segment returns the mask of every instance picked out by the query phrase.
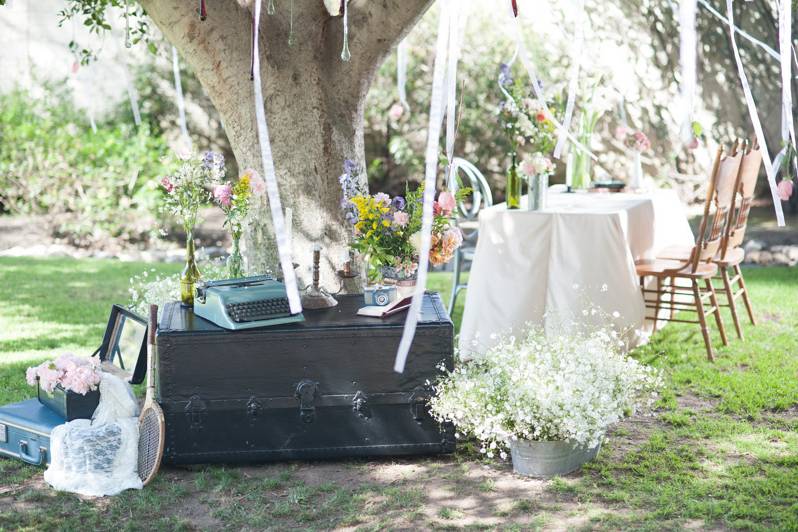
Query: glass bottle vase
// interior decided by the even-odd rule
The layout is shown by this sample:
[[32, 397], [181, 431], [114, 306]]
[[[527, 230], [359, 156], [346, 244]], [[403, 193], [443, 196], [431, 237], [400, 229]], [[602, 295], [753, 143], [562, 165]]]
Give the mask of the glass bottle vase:
[[241, 231], [234, 231], [232, 234], [232, 249], [230, 254], [227, 259], [228, 274], [230, 278], [240, 278], [244, 276], [243, 269], [243, 260], [240, 249]]
[[516, 154], [512, 153], [512, 162], [507, 174], [506, 201], [507, 209], [520, 209], [521, 202], [522, 180], [518, 172], [516, 158]]
[[195, 285], [201, 279], [201, 274], [197, 266], [195, 256], [195, 246], [193, 234], [193, 230], [186, 230], [186, 262], [181, 273], [180, 282], [181, 303], [186, 306], [193, 306], [195, 291]]

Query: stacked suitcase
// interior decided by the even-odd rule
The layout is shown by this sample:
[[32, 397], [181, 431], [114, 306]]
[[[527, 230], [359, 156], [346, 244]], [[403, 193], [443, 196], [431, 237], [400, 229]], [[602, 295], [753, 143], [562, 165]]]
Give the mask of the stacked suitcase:
[[[57, 426], [76, 419], [90, 419], [99, 402], [99, 390], [95, 390], [83, 395], [68, 392], [60, 388], [48, 392], [39, 387], [36, 398], [0, 407], [0, 456], [13, 457], [33, 465], [46, 465], [50, 463], [50, 436], [52, 429]], [[100, 359], [115, 362], [113, 354], [108, 354], [113, 330], [119, 326], [118, 317], [146, 324], [144, 319], [117, 305], [113, 305], [103, 343], [95, 353]], [[138, 364], [132, 374], [131, 383], [141, 382], [143, 375], [143, 364]], [[145, 345], [143, 341], [137, 357], [142, 361], [145, 354]]]

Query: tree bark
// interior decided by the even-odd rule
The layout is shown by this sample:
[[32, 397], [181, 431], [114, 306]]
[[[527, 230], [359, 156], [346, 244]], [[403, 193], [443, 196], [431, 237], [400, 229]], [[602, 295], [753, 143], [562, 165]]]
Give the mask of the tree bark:
[[[345, 158], [352, 159], [365, 168], [363, 129], [365, 99], [374, 75], [385, 57], [431, 5], [434, 0], [351, 0], [348, 7], [351, 62], [341, 61], [342, 19], [330, 16], [321, 0], [293, 0], [293, 46], [287, 45], [291, 23], [290, 0], [276, 1], [277, 13], [266, 15], [267, 0], [263, 0], [259, 45], [266, 114], [283, 208], [293, 209], [293, 259], [300, 267], [297, 273], [306, 281], [309, 277], [313, 243], [322, 244], [322, 283], [333, 289], [337, 288], [333, 272], [340, 267], [350, 234], [341, 213], [339, 179]], [[262, 171], [254, 111], [254, 97], [250, 72], [252, 1], [218, 0], [208, 3], [208, 19], [199, 21], [196, 2], [181, 0], [140, 0], [148, 15], [189, 64], [218, 111], [239, 167]], [[265, 202], [254, 209], [253, 220], [245, 235], [245, 258], [252, 269], [280, 273], [268, 206]], [[366, 183], [365, 171], [359, 178]]]

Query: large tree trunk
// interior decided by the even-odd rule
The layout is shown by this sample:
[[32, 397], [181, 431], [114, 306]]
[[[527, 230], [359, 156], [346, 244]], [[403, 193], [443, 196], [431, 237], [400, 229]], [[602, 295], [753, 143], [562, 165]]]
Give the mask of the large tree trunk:
[[[335, 289], [333, 273], [340, 265], [349, 235], [341, 213], [339, 179], [345, 158], [353, 159], [365, 168], [363, 129], [364, 102], [374, 74], [393, 46], [407, 33], [434, 0], [350, 0], [349, 9], [351, 62], [341, 61], [342, 19], [330, 16], [321, 0], [294, 0], [293, 45], [288, 45], [290, 21], [289, 0], [276, 2], [277, 14], [266, 15], [267, 0], [263, 0], [260, 41], [262, 75], [267, 119], [282, 203], [293, 211], [293, 253], [300, 277], [309, 278], [312, 244], [323, 245], [322, 283]], [[252, 12], [251, 1], [219, 0], [208, 2], [208, 19], [200, 22], [196, 12], [197, 3], [186, 0], [140, 0], [147, 13], [192, 68], [219, 113], [240, 169], [253, 168], [262, 173], [255, 120], [253, 87], [250, 75]], [[245, 257], [254, 269], [280, 271], [268, 207], [265, 203], [258, 207], [245, 237]]]

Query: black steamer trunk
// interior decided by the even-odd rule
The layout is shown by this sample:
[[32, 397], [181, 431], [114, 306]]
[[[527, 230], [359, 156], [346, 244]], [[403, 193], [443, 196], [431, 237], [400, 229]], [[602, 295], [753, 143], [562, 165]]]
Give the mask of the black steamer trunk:
[[339, 306], [327, 310], [305, 311], [305, 323], [228, 332], [197, 316], [177, 303], [165, 306], [158, 331], [157, 396], [166, 418], [165, 462], [181, 464], [216, 462], [252, 462], [277, 460], [451, 453], [455, 446], [452, 431], [431, 420], [427, 405], [432, 390], [429, 384], [440, 373], [437, 367], [442, 362], [451, 369], [453, 354], [453, 325], [437, 294], [427, 294], [405, 373], [393, 372], [393, 365], [407, 312], [383, 320], [355, 315], [363, 303], [362, 296], [338, 296]]

